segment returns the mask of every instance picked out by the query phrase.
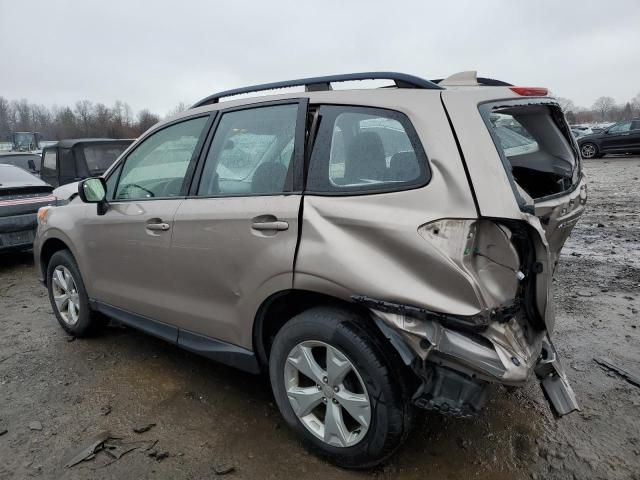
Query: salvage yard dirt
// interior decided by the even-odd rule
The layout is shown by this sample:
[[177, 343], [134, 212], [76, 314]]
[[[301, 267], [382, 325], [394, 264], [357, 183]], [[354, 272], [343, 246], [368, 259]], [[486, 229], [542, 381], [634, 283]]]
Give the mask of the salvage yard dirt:
[[[563, 251], [556, 278], [557, 318], [555, 341], [583, 411], [555, 420], [535, 382], [520, 391], [492, 387], [486, 407], [475, 419], [452, 419], [429, 413], [421, 414], [414, 431], [403, 448], [385, 466], [369, 472], [353, 472], [337, 469], [307, 453], [282, 422], [265, 380], [216, 364], [134, 331], [112, 326], [95, 338], [72, 340], [56, 323], [44, 289], [38, 282], [30, 254], [0, 256], [0, 479], [47, 478], [117, 478], [202, 479], [223, 476], [240, 479], [305, 478], [508, 479], [640, 479], [640, 389], [615, 372], [601, 367], [593, 358], [602, 358], [637, 377], [640, 373], [640, 158], [605, 158], [585, 163], [589, 184], [589, 207]], [[65, 468], [84, 447], [89, 459]]]

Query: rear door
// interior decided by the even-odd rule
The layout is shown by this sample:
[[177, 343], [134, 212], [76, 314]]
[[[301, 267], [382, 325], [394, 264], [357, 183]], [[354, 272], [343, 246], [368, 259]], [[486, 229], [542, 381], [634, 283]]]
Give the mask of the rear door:
[[83, 245], [86, 249], [88, 289], [92, 298], [110, 306], [159, 321], [171, 324], [173, 320], [170, 301], [171, 277], [168, 267], [168, 256], [176, 211], [185, 197], [195, 162], [206, 134], [209, 116], [205, 115], [177, 121], [150, 134], [133, 149], [107, 180], [110, 206], [105, 215], [99, 215], [94, 205], [89, 205], [82, 227]]
[[263, 300], [272, 294], [292, 287], [294, 261], [298, 232], [307, 101], [294, 99], [240, 107], [219, 112], [213, 131], [200, 164], [188, 198], [179, 206], [175, 218], [169, 262], [171, 288], [166, 297], [167, 310], [181, 329], [180, 340], [193, 341], [193, 333], [247, 348], [252, 348], [252, 325], [256, 311]]

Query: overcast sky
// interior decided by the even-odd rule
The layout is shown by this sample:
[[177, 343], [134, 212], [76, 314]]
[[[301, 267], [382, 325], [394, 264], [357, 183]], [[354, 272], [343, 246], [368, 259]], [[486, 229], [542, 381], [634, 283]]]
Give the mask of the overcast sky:
[[617, 102], [625, 102], [640, 92], [640, 0], [563, 0], [394, 1], [304, 0], [290, 1], [119, 1], [0, 0], [0, 39], [2, 62], [0, 69], [0, 96], [49, 105], [71, 105], [82, 98], [111, 105], [117, 98], [128, 103], [136, 110], [146, 108], [163, 115], [181, 101], [191, 103], [216, 91], [263, 82], [327, 74], [376, 70], [394, 70], [437, 79], [461, 70], [478, 70], [479, 75], [496, 78], [520, 85], [549, 87], [555, 94], [573, 99], [578, 105], [590, 106], [601, 95], [613, 96]]

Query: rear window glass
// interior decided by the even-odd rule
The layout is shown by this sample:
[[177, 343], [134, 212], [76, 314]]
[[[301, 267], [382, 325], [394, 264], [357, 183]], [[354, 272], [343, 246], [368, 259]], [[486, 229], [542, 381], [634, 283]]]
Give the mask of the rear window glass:
[[108, 169], [129, 145], [127, 144], [104, 144], [100, 145], [88, 145], [84, 146], [84, 154], [88, 170], [91, 175], [101, 174]]
[[404, 189], [426, 184], [429, 177], [425, 155], [416, 134], [407, 117], [398, 112], [380, 109], [339, 106], [321, 106], [320, 113], [322, 119], [313, 151], [307, 185], [308, 191], [344, 193], [366, 191], [390, 191]]
[[568, 137], [569, 134], [561, 112], [548, 105], [514, 105], [494, 109], [490, 111], [485, 110], [485, 119], [495, 144], [520, 191], [535, 199], [563, 192], [571, 188], [579, 180], [579, 159]]

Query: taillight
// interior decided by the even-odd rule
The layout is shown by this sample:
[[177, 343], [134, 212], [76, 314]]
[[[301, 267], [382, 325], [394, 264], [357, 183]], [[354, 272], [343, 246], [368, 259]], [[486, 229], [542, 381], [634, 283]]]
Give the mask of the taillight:
[[524, 96], [547, 96], [548, 92], [548, 88], [538, 87], [510, 87], [510, 90], [519, 95]]

